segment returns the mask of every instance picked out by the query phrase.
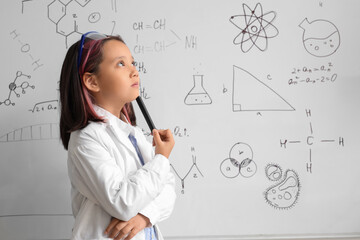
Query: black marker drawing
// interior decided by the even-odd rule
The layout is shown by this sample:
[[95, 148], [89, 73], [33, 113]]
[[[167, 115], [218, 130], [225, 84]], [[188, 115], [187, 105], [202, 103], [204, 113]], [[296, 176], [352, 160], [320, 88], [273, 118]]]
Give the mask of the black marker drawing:
[[[170, 164], [170, 165], [178, 178], [181, 180], [181, 184], [182, 188], [181, 193], [184, 194], [185, 192], [185, 180], [189, 175], [192, 171], [192, 174], [193, 178], [198, 178], [201, 174], [201, 177], [204, 177], [199, 168], [197, 165], [196, 158], [196, 156], [193, 152], [192, 156], [192, 160], [193, 162], [190, 168], [184, 177], [181, 177], [174, 167], [173, 164]], [[194, 152], [195, 150], [194, 146], [193, 148], [192, 146], [191, 151]]]
[[88, 20], [90, 23], [94, 23], [98, 22], [101, 18], [101, 14], [98, 12], [94, 12], [90, 14], [88, 18]]
[[[56, 33], [57, 33], [65, 37], [65, 45], [68, 49], [68, 37], [73, 34], [77, 34], [80, 35], [84, 33], [79, 30], [78, 22], [80, 22], [87, 17], [81, 15], [87, 13], [82, 13], [79, 8], [84, 8], [87, 4], [91, 2], [91, 0], [69, 0], [67, 1], [55, 0], [50, 2], [47, 7], [47, 11], [48, 19], [53, 22], [56, 26]], [[93, 24], [98, 22], [101, 18], [100, 12], [93, 12], [88, 15], [87, 19], [89, 23]]]
[[242, 142], [237, 142], [239, 143], [234, 144], [230, 150], [229, 154], [229, 158], [223, 160], [220, 165], [220, 170], [224, 177], [229, 178], [236, 178], [239, 174], [246, 178], [252, 177], [256, 173], [257, 169], [257, 165], [253, 159], [253, 152], [251, 147], [247, 144]]
[[58, 109], [58, 100], [51, 100], [47, 101], [44, 101], [36, 103], [32, 109], [29, 109], [32, 113], [39, 112], [54, 110]]
[[187, 105], [205, 105], [213, 103], [209, 95], [205, 89], [203, 85], [203, 75], [193, 75], [194, 86], [193, 87], [186, 96], [184, 100], [184, 103]]
[[[312, 123], [311, 121], [309, 124], [309, 130], [310, 134], [306, 137], [305, 144], [309, 146], [309, 162], [306, 163], [306, 168], [307, 172], [312, 173], [313, 169], [312, 156], [312, 147], [314, 147], [314, 144], [325, 143], [336, 143], [335, 139], [320, 139], [318, 142], [314, 136], [314, 133]], [[283, 147], [285, 150], [287, 147], [287, 145], [299, 144], [303, 142], [300, 140], [290, 140], [286, 139], [282, 140], [280, 138], [280, 147]], [[344, 138], [339, 136], [338, 141], [338, 145], [344, 147]], [[311, 117], [311, 110], [309, 109], [305, 109], [306, 115], [307, 117]]]
[[31, 59], [31, 66], [33, 67], [33, 71], [35, 71], [44, 65], [44, 64], [41, 63], [41, 59], [36, 57], [35, 58], [34, 50], [33, 52], [31, 46], [29, 43], [25, 42], [20, 32], [19, 34], [15, 28], [14, 30], [9, 33], [15, 43], [16, 42], [20, 47], [20, 52], [25, 55]]
[[53, 22], [56, 26], [56, 33], [57, 33], [65, 37], [65, 44], [67, 49], [68, 45], [68, 44], [67, 40], [70, 35], [76, 32], [80, 34], [80, 32], [78, 32], [78, 26], [76, 20], [76, 18], [74, 18], [73, 23], [70, 28], [60, 25], [60, 21], [65, 17], [66, 13], [67, 5], [71, 3], [73, 1], [70, 1], [66, 4], [65, 4], [59, 0], [55, 0], [50, 3], [49, 3], [47, 7], [47, 11], [48, 19]]
[[303, 44], [307, 52], [316, 57], [326, 57], [331, 55], [336, 52], [340, 45], [340, 36], [339, 31], [335, 25], [331, 22], [323, 19], [318, 19], [311, 22], [306, 18], [298, 26], [303, 29], [303, 34], [302, 38]]
[[27, 126], [17, 129], [14, 130], [8, 133], [1, 136], [0, 137], [0, 143], [9, 142], [27, 141], [36, 140], [40, 140], [59, 139], [59, 124], [57, 123], [47, 123], [43, 124], [39, 124]]
[[23, 14], [24, 12], [24, 3], [33, 1], [31, 0], [23, 0], [21, 1], [22, 3], [21, 13]]
[[0, 106], [1, 105], [3, 104], [7, 106], [11, 105], [14, 106], [15, 104], [11, 99], [12, 93], [13, 93], [18, 97], [20, 97], [20, 93], [17, 92], [18, 89], [20, 89], [22, 94], [25, 94], [26, 92], [25, 90], [30, 87], [30, 88], [34, 89], [35, 87], [34, 85], [30, 85], [28, 81], [24, 81], [19, 85], [15, 82], [21, 77], [25, 77], [28, 79], [32, 78], [30, 77], [32, 76], [24, 74], [20, 71], [17, 71], [16, 74], [15, 78], [9, 85], [9, 93], [7, 99], [3, 100], [5, 101], [0, 102]]
[[113, 24], [112, 29], [110, 35], [113, 35], [114, 34], [114, 30], [116, 25], [116, 21], [112, 21], [112, 26]]
[[[197, 35], [189, 35], [183, 36], [177, 33], [171, 29], [167, 26], [166, 18], [159, 18], [152, 21], [153, 22], [135, 21], [132, 25], [132, 30], [136, 33], [136, 37], [135, 44], [133, 47], [133, 52], [137, 54], [154, 53], [159, 53], [167, 51], [168, 48], [175, 45], [179, 43], [183, 46], [185, 50], [196, 50], [198, 45]], [[149, 43], [149, 36], [145, 36], [149, 32], [153, 32], [151, 33], [157, 34], [161, 33], [158, 39]], [[144, 39], [148, 42], [144, 43], [141, 40], [142, 35], [145, 35]], [[163, 37], [170, 35], [170, 37], [164, 38]]]
[[298, 67], [294, 67], [291, 72], [291, 76], [288, 81], [288, 84], [293, 86], [301, 84], [306, 84], [311, 85], [325, 83], [331, 83], [335, 82], [338, 76], [338, 74], [333, 72], [333, 68], [334, 66], [332, 62], [326, 62], [328, 63], [324, 64], [315, 67], [307, 66]]
[[284, 178], [276, 184], [268, 188], [264, 193], [265, 200], [268, 204], [276, 209], [289, 209], [293, 207], [297, 202], [300, 192], [300, 183], [298, 175], [294, 170], [287, 169], [284, 174]]
[[117, 0], [111, 0], [111, 7], [114, 12], [117, 12]]
[[265, 174], [267, 178], [271, 181], [277, 181], [281, 179], [282, 175], [282, 171], [281, 167], [277, 164], [271, 164], [273, 163], [269, 164], [268, 164], [265, 169]]
[[277, 14], [273, 11], [263, 13], [262, 5], [258, 2], [253, 10], [247, 4], [243, 3], [243, 14], [231, 16], [229, 21], [239, 29], [240, 29], [240, 33], [234, 38], [233, 43], [236, 45], [240, 45], [242, 52], [246, 53], [251, 50], [254, 45], [261, 51], [265, 51], [268, 46], [268, 39], [276, 37], [279, 33], [277, 28], [272, 24]]
[[243, 111], [293, 111], [296, 109], [281, 96], [270, 87], [247, 71], [237, 66], [233, 65], [233, 83], [232, 106], [234, 112]]

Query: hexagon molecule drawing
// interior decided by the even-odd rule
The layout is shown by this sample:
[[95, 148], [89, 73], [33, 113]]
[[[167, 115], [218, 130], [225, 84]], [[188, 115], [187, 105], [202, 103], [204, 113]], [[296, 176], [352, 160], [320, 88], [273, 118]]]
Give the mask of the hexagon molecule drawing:
[[279, 33], [277, 28], [272, 24], [277, 14], [273, 11], [263, 13], [262, 5], [258, 2], [253, 10], [247, 5], [243, 3], [243, 14], [231, 16], [229, 21], [242, 31], [234, 38], [233, 43], [236, 45], [240, 45], [242, 52], [246, 53], [253, 48], [253, 46], [257, 47], [261, 51], [265, 51], [268, 46], [268, 39], [276, 37]]
[[302, 38], [303, 44], [307, 52], [316, 57], [326, 57], [331, 55], [336, 52], [340, 45], [340, 36], [339, 31], [335, 25], [331, 22], [326, 20], [321, 19], [315, 20], [311, 22], [306, 18], [298, 26], [303, 29], [303, 34]]
[[[65, 43], [67, 48], [68, 46], [67, 40], [69, 36], [75, 33], [79, 34], [83, 33], [79, 29], [78, 23], [83, 18], [79, 16], [80, 13], [84, 14], [81, 9], [85, 7], [91, 0], [54, 0], [49, 3], [47, 7], [48, 19], [53, 22], [56, 26], [56, 33], [57, 33], [65, 37]], [[87, 17], [88, 23], [95, 23], [101, 19], [101, 14], [98, 12], [93, 12]]]

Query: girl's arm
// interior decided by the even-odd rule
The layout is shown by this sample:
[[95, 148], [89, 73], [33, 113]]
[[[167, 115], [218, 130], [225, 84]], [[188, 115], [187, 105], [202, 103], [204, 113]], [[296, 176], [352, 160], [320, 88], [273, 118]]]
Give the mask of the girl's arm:
[[155, 157], [141, 168], [125, 176], [105, 147], [96, 139], [97, 134], [89, 134], [85, 132], [81, 132], [78, 136], [79, 145], [69, 150], [69, 174], [71, 181], [81, 194], [103, 207], [108, 214], [124, 221], [127, 221], [136, 215], [158, 196], [165, 187], [170, 168], [169, 160], [163, 154], [156, 154]]
[[169, 217], [173, 210], [175, 202], [176, 196], [174, 189], [175, 185], [175, 176], [170, 172], [168, 176], [168, 180], [164, 188], [160, 194], [150, 203], [142, 210], [138, 214], [128, 221], [123, 221], [113, 217], [105, 230], [105, 234], [108, 234], [111, 239], [116, 236], [120, 238], [126, 235], [129, 231], [129, 229], [133, 229], [130, 234], [125, 240], [129, 239], [135, 235], [140, 231], [146, 227], [150, 227], [155, 224], [164, 220]]
[[[176, 198], [175, 187], [175, 176], [170, 170], [167, 175], [166, 185], [159, 195], [143, 209], [139, 212], [150, 219], [150, 223], [148, 227], [149, 227], [168, 218], [172, 212], [174, 207]], [[139, 141], [145, 150], [147, 152], [151, 152], [152, 159], [156, 155], [154, 149], [151, 143], [147, 140], [145, 136], [142, 132], [141, 128], [135, 127], [136, 131], [138, 131]]]
[[140, 213], [149, 218], [150, 222], [148, 226], [146, 227], [150, 227], [155, 224], [165, 220], [166, 219], [170, 216], [174, 208], [176, 198], [177, 198], [175, 191], [175, 177], [173, 173], [169, 171], [166, 184], [160, 194], [143, 209], [138, 213]]

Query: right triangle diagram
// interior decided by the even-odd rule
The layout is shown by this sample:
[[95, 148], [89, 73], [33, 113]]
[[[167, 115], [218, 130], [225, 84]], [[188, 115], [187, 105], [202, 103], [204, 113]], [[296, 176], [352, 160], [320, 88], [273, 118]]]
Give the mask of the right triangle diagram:
[[233, 65], [233, 88], [232, 103], [234, 112], [243, 111], [293, 111], [296, 109], [274, 90], [247, 71], [237, 66]]

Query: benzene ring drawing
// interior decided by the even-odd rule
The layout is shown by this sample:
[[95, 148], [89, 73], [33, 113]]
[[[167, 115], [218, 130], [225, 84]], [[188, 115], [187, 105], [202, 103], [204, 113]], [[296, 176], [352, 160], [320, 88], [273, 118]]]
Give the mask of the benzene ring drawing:
[[257, 47], [261, 51], [265, 51], [268, 46], [268, 39], [273, 38], [277, 36], [279, 32], [277, 28], [272, 24], [276, 16], [276, 12], [272, 11], [266, 12], [268, 13], [263, 13], [262, 5], [258, 2], [253, 10], [248, 5], [244, 3], [243, 6], [243, 14], [231, 16], [229, 20], [231, 23], [241, 30], [239, 34], [234, 38], [233, 43], [236, 45], [240, 45], [242, 52], [246, 53], [253, 48], [253, 46]]
[[246, 178], [252, 177], [256, 173], [257, 169], [257, 165], [253, 160], [253, 152], [250, 146], [245, 143], [239, 142], [234, 144], [230, 150], [229, 154], [229, 158], [223, 160], [220, 165], [220, 170], [223, 175], [227, 178], [236, 178], [239, 174]]

